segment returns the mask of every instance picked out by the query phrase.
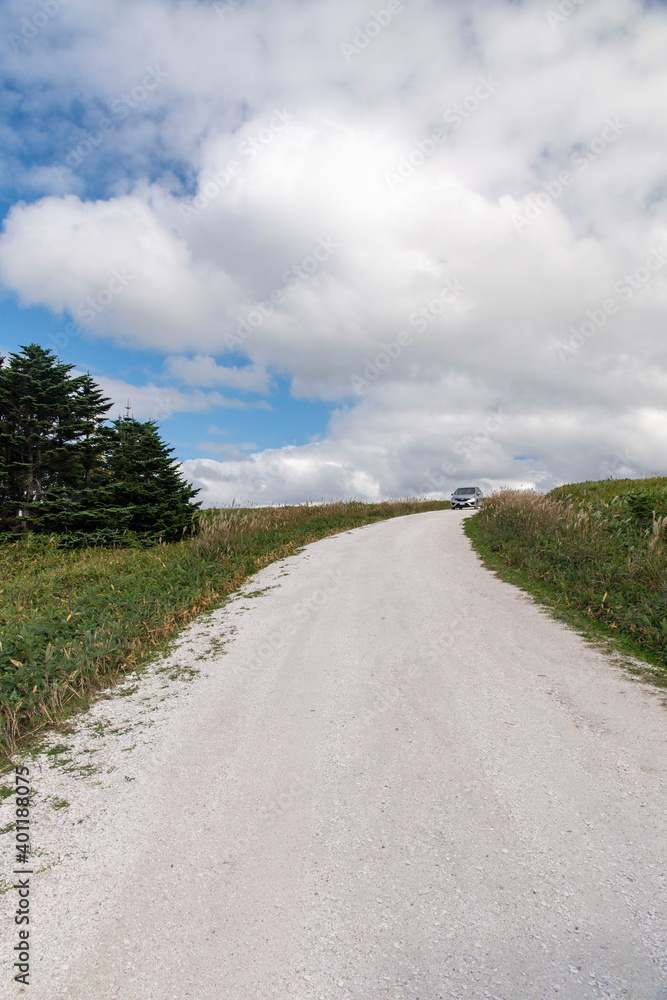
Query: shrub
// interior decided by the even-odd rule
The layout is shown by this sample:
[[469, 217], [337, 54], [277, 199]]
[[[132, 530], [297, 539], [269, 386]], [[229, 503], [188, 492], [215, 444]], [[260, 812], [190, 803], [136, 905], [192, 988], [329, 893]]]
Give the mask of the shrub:
[[665, 541], [667, 518], [667, 480], [657, 479], [642, 481], [601, 482], [597, 491], [593, 482], [560, 488], [547, 495], [527, 491], [505, 490], [492, 494], [466, 527], [474, 541], [495, 554], [528, 583], [537, 584], [555, 606], [582, 614], [610, 635], [622, 636], [634, 646], [667, 666], [667, 548]]

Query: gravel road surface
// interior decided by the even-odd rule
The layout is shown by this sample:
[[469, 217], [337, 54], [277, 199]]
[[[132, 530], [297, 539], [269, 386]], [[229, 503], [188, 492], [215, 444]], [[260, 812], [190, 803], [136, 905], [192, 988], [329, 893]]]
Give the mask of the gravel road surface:
[[[235, 600], [189, 627], [167, 659], [95, 706], [69, 736], [54, 737], [30, 764], [37, 795], [33, 841], [44, 871], [33, 877], [30, 998], [86, 1000], [346, 1000], [359, 997], [422, 1000], [447, 998], [667, 1000], [667, 716], [665, 695], [630, 678], [615, 661], [548, 617], [530, 599], [482, 568], [460, 526], [466, 514], [443, 511], [390, 520], [323, 540], [259, 573]], [[4, 966], [9, 984], [15, 897], [11, 889], [5, 900]]]

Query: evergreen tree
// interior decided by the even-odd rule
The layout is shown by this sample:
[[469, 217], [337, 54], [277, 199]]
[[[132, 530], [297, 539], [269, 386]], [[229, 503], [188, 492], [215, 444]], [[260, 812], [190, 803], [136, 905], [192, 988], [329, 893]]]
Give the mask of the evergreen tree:
[[8, 366], [2, 358], [0, 364], [0, 528], [18, 530], [34, 529], [63, 530], [71, 502], [94, 473], [102, 468], [102, 442], [101, 429], [104, 417], [111, 405], [88, 375], [70, 376], [74, 366], [60, 363], [52, 352], [35, 344], [21, 347], [21, 354], [10, 354]]
[[149, 532], [162, 535], [166, 539], [175, 538], [181, 535], [182, 529], [190, 526], [193, 515], [201, 504], [191, 502], [198, 492], [182, 479], [176, 467], [177, 461], [170, 457], [174, 450], [161, 441], [155, 421], [140, 422], [128, 415], [113, 421], [113, 435], [106, 451], [106, 467], [109, 475], [111, 504], [116, 513], [115, 522], [117, 526], [139, 533]]
[[108, 483], [108, 474], [105, 468], [104, 454], [112, 438], [111, 429], [103, 423], [103, 417], [112, 405], [88, 373], [80, 377], [80, 385], [75, 401], [75, 414], [78, 421], [78, 440], [76, 476], [78, 481], [83, 483], [87, 489]]
[[81, 536], [82, 543], [89, 534], [118, 537], [124, 531], [175, 538], [188, 526], [200, 504], [191, 502], [197, 492], [180, 477], [171, 449], [160, 438], [155, 421], [141, 422], [127, 415], [108, 425], [105, 415], [112, 405], [89, 375], [71, 376], [72, 365], [63, 364], [50, 352], [33, 343], [7, 359], [0, 357], [0, 531], [34, 530]]

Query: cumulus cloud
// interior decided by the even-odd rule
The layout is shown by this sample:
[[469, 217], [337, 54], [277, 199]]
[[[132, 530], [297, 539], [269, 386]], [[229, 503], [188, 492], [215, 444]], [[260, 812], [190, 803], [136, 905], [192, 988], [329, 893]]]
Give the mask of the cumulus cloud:
[[71, 194], [63, 198], [47, 197], [31, 205], [18, 204], [8, 214], [0, 247], [0, 271], [6, 284], [16, 291], [25, 305], [45, 305], [58, 313], [67, 311], [79, 325], [103, 334], [113, 332], [121, 343], [158, 346], [173, 330], [179, 338], [201, 321], [206, 309], [202, 284], [193, 266], [188, 245], [160, 224], [149, 204], [135, 196], [86, 202]]
[[[661, 100], [667, 81], [665, 8], [632, 0], [587, 0], [566, 16], [550, 17], [543, 2], [403, 0], [376, 30], [352, 0], [230, 5], [153, 0], [99, 5], [79, 0], [12, 53], [7, 64], [36, 118], [46, 81], [60, 83], [50, 111], [63, 126], [59, 147], [39, 154], [61, 164], [105, 114], [113, 126], [80, 163], [57, 175], [70, 192], [61, 195], [44, 162], [30, 170], [30, 191], [43, 182], [43, 197], [13, 205], [0, 238], [0, 278], [24, 303], [70, 313], [86, 330], [119, 344], [163, 351], [166, 377], [196, 391], [172, 390], [179, 410], [210, 409], [221, 388], [266, 395], [273, 371], [290, 378], [293, 394], [337, 405], [324, 442], [252, 455], [226, 444], [222, 461], [196, 459], [184, 467], [211, 499], [304, 499], [351, 493], [366, 496], [446, 491], [463, 476], [491, 485], [654, 470], [664, 467], [667, 279], [664, 166], [661, 155], [667, 135]], [[9, 0], [0, 16], [7, 33], [25, 16], [23, 4]], [[149, 91], [143, 85], [148, 65], [160, 83]], [[247, 366], [225, 362], [243, 354]]]
[[270, 404], [263, 400], [252, 402], [226, 397], [217, 391], [205, 392], [199, 389], [186, 393], [171, 386], [162, 386], [149, 383], [140, 387], [122, 380], [99, 375], [94, 378], [106, 397], [112, 401], [113, 406], [109, 413], [112, 418], [122, 415], [129, 404], [131, 414], [137, 419], [142, 420], [150, 419], [158, 421], [168, 419], [178, 413], [203, 413], [217, 408], [246, 409], [271, 409]]
[[223, 386], [254, 393], [267, 394], [271, 387], [271, 377], [265, 368], [254, 366], [239, 367], [219, 365], [211, 355], [199, 355], [189, 358], [182, 356], [170, 356], [165, 361], [165, 372], [171, 377], [192, 385], [203, 387]]
[[[392, 496], [446, 497], [457, 485], [477, 483], [487, 492], [504, 485], [547, 489], [562, 481], [579, 481], [586, 478], [634, 476], [653, 469], [664, 440], [663, 410], [640, 405], [618, 414], [612, 406], [589, 404], [576, 409], [559, 399], [541, 400], [526, 388], [511, 388], [501, 400], [485, 384], [457, 374], [427, 384], [391, 383], [375, 387], [359, 406], [335, 411], [325, 440], [303, 446], [267, 450], [234, 460], [194, 459], [183, 463], [184, 474], [202, 490], [201, 496], [207, 505], [225, 505], [231, 503], [293, 503], [349, 496], [369, 501]], [[575, 435], [579, 446], [571, 449]]]

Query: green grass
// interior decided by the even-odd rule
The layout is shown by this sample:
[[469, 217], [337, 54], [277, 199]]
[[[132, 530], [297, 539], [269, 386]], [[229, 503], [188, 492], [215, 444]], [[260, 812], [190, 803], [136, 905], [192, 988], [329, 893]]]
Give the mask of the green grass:
[[445, 502], [397, 501], [373, 504], [355, 502], [276, 508], [214, 510], [205, 512], [197, 536], [180, 542], [152, 547], [62, 549], [57, 538], [33, 535], [0, 543], [0, 754], [6, 758], [22, 739], [58, 722], [73, 710], [87, 705], [91, 695], [131, 671], [194, 617], [221, 604], [249, 576], [275, 560], [288, 556], [310, 541], [387, 518], [449, 507]]
[[486, 566], [502, 577], [526, 590], [558, 616], [593, 640], [601, 641], [626, 654], [637, 656], [653, 667], [644, 672], [656, 683], [667, 687], [667, 477], [655, 477], [638, 480], [604, 480], [560, 486], [545, 496], [525, 491], [504, 490], [490, 496], [476, 516], [465, 521], [465, 530]]
[[62, 798], [55, 796], [51, 796], [48, 800], [54, 810], [60, 810], [58, 809], [68, 808], [70, 803], [66, 800]]

